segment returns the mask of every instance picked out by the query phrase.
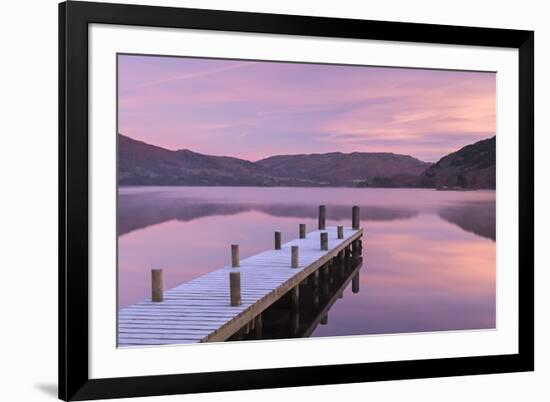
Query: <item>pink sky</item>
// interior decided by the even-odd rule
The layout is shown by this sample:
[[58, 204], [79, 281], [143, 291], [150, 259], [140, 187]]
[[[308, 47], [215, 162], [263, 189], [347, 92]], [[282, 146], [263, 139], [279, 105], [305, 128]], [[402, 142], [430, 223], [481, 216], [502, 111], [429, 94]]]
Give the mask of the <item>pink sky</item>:
[[496, 135], [496, 74], [485, 72], [469, 72], [354, 66], [347, 66], [172, 57], [118, 55], [119, 133], [169, 149], [187, 149], [211, 155], [226, 155], [255, 160], [277, 154], [339, 152], [391, 152], [411, 155], [426, 161], [436, 161], [443, 156], [473, 142]]

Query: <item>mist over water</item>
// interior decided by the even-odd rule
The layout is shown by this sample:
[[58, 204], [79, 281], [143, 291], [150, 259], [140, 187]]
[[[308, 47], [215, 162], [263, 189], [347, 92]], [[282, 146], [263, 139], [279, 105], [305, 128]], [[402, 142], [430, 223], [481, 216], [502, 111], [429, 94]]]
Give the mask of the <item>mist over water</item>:
[[230, 244], [238, 242], [242, 259], [273, 247], [273, 231], [280, 229], [284, 242], [298, 237], [298, 223], [306, 223], [308, 232], [317, 229], [317, 205], [327, 205], [327, 225], [351, 225], [351, 206], [361, 206], [361, 224], [365, 231], [363, 239], [363, 265], [359, 272], [360, 293], [353, 295], [349, 286], [330, 310], [326, 325], [319, 325], [311, 336], [348, 335], [486, 328], [495, 328], [496, 251], [495, 242], [495, 191], [438, 191], [427, 189], [281, 188], [211, 187], [120, 187], [118, 204], [118, 303], [121, 308], [150, 296], [150, 269], [163, 267], [165, 285], [168, 289], [226, 265], [230, 262]]

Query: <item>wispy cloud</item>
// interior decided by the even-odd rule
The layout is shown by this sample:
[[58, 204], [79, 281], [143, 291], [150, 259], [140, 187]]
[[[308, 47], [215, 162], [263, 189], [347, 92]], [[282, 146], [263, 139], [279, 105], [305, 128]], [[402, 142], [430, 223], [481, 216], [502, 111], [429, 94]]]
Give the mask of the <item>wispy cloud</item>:
[[133, 86], [130, 90], [137, 90], [153, 86], [161, 85], [178, 81], [202, 78], [225, 72], [232, 70], [239, 69], [252, 66], [253, 62], [243, 62], [239, 63], [235, 63], [223, 66], [190, 73], [179, 74], [154, 80]]
[[173, 149], [188, 148], [206, 153], [221, 154], [257, 159], [277, 153], [293, 153], [370, 151], [404, 153], [432, 161], [469, 143], [494, 135], [496, 128], [496, 83], [494, 73], [466, 72], [259, 62], [132, 56], [119, 62], [119, 122], [121, 131], [136, 138]]

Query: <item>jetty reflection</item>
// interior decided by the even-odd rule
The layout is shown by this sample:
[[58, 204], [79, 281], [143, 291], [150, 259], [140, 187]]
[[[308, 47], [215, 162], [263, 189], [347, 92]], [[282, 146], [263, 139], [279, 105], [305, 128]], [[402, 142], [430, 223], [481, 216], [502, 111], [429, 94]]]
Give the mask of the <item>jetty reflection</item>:
[[336, 259], [330, 264], [311, 275], [299, 285], [299, 303], [294, 302], [292, 292], [288, 293], [262, 313], [262, 322], [255, 321], [255, 325], [248, 325], [243, 327], [227, 341], [277, 339], [310, 337], [318, 326], [328, 324], [330, 310], [337, 301], [342, 298], [345, 290], [350, 286], [353, 294], [358, 294], [360, 290], [360, 271], [363, 266], [362, 252], [356, 255], [350, 254], [344, 254], [344, 258]]

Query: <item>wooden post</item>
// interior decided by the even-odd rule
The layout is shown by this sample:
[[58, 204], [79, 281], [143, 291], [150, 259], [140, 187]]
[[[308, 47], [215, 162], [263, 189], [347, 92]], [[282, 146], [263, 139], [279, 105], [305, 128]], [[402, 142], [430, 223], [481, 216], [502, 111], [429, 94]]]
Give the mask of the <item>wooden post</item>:
[[293, 309], [297, 309], [299, 304], [299, 286], [295, 286], [294, 288], [290, 290], [291, 302], [291, 308]]
[[344, 251], [345, 255], [344, 260], [346, 265], [349, 265], [351, 261], [351, 252], [350, 247], [347, 247]]
[[262, 316], [260, 313], [255, 319], [255, 334], [254, 334], [256, 339], [261, 339], [263, 335], [263, 327]]
[[342, 250], [337, 256], [336, 263], [337, 267], [341, 277], [344, 278], [346, 269], [344, 253]]
[[304, 239], [306, 236], [306, 224], [299, 224], [299, 237], [300, 239]]
[[328, 233], [326, 232], [321, 232], [320, 235], [320, 246], [321, 250], [328, 250]]
[[362, 253], [362, 244], [361, 240], [358, 239], [353, 242], [353, 252], [352, 254], [354, 259], [359, 259]]
[[339, 252], [338, 257], [338, 264], [342, 266], [343, 267], [345, 267], [345, 251], [343, 250]]
[[360, 288], [359, 273], [360, 272], [357, 272], [352, 279], [352, 292], [355, 294], [359, 293]]
[[357, 230], [360, 228], [360, 210], [359, 206], [353, 206], [352, 209], [352, 229]]
[[152, 293], [152, 302], [163, 302], [163, 284], [162, 269], [152, 269], [151, 273]]
[[299, 264], [299, 246], [294, 245], [292, 246], [291, 247], [291, 267], [294, 268], [298, 268]]
[[290, 302], [291, 304], [289, 314], [289, 321], [290, 319], [289, 326], [290, 332], [292, 336], [296, 336], [299, 330], [299, 325], [300, 320], [299, 315], [299, 286], [295, 286], [294, 288], [290, 290], [290, 295], [291, 299]]
[[291, 310], [289, 314], [290, 325], [289, 326], [291, 336], [297, 336], [299, 331], [300, 325], [300, 316], [298, 308], [297, 307], [292, 309]]
[[230, 280], [230, 306], [237, 306], [241, 305], [241, 289], [240, 276], [240, 272], [229, 272]]
[[318, 288], [319, 286], [319, 269], [315, 271], [314, 271], [312, 275], [313, 285], [314, 288]]
[[281, 248], [281, 232], [279, 231], [275, 231], [274, 236], [274, 249], [276, 250], [280, 250]]
[[313, 306], [316, 310], [319, 306], [319, 302], [320, 300], [319, 293], [319, 289], [314, 289], [312, 295], [313, 295], [313, 299], [312, 304], [313, 302]]
[[324, 230], [326, 227], [326, 206], [324, 205], [320, 205], [322, 206], [319, 206], [318, 228], [320, 230]]
[[310, 278], [308, 275], [307, 277], [302, 280], [299, 284], [301, 286], [307, 286], [309, 284]]
[[237, 244], [232, 244], [231, 247], [231, 253], [232, 267], [238, 267], [240, 266], [239, 249], [239, 245]]
[[343, 239], [344, 237], [344, 235], [343, 226], [337, 226], [337, 235], [338, 239]]
[[326, 264], [320, 268], [322, 277], [321, 278], [322, 292], [324, 295], [328, 295], [329, 291], [329, 279], [330, 281], [329, 273], [328, 264]]
[[330, 262], [328, 262], [322, 267], [323, 271], [323, 274], [324, 276], [327, 280], [328, 282], [330, 275]]

